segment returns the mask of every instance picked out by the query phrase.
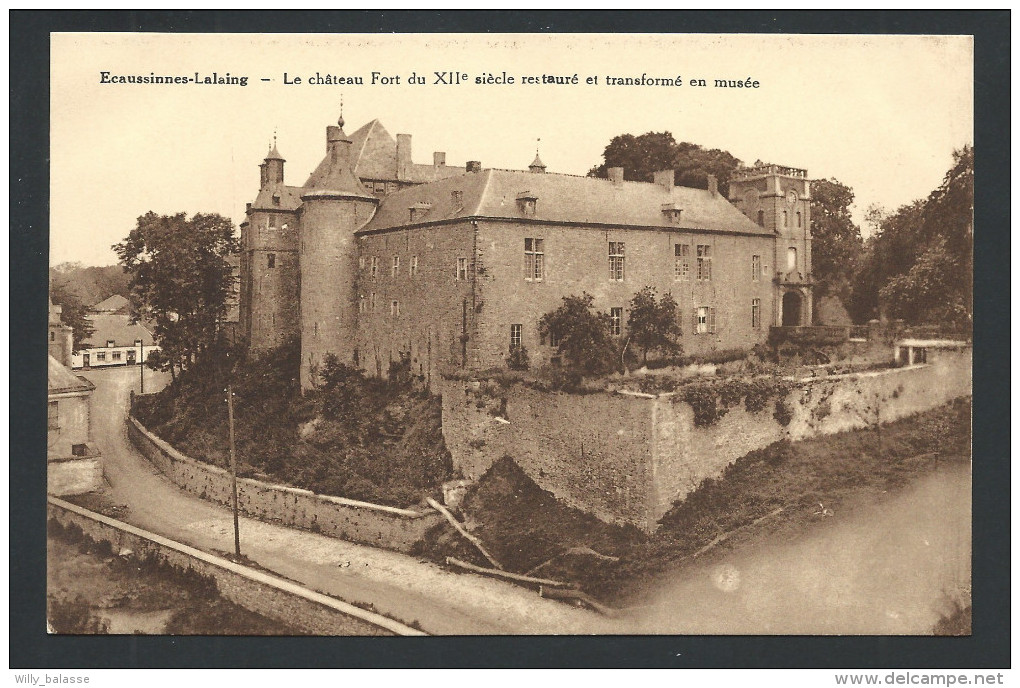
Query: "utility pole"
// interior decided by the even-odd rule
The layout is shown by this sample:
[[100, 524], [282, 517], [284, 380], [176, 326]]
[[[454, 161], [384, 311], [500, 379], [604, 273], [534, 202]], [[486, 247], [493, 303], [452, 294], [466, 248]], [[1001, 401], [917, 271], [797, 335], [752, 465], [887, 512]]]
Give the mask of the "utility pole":
[[227, 390], [229, 436], [229, 450], [230, 468], [232, 492], [232, 503], [234, 536], [235, 554], [238, 558], [241, 556], [239, 538], [238, 499], [235, 442], [233, 396], [232, 385], [228, 383]]
[[139, 340], [139, 361], [140, 383], [140, 394], [144, 394], [144, 345], [142, 340]]

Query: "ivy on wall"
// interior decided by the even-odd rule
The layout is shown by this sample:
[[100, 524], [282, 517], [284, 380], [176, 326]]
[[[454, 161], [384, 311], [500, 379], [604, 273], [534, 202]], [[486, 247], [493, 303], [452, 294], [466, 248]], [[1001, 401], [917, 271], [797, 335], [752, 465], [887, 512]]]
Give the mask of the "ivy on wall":
[[[785, 403], [785, 398], [792, 386], [786, 381], [776, 378], [755, 378], [750, 380], [740, 379], [731, 379], [720, 382], [699, 382], [683, 386], [672, 398], [674, 403], [685, 402], [693, 408], [695, 427], [706, 427], [714, 424], [732, 408], [739, 406], [742, 401], [748, 413], [755, 414], [764, 411], [771, 400], [776, 399], [775, 419], [786, 427], [792, 419], [792, 412]], [[780, 411], [781, 404], [785, 407], [785, 411]]]

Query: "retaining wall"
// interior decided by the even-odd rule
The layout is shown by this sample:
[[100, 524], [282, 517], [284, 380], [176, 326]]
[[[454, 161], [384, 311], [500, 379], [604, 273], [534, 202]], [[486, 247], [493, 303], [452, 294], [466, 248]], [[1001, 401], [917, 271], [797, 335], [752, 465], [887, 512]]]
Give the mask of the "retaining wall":
[[865, 427], [915, 414], [971, 393], [971, 349], [930, 351], [927, 365], [837, 376], [790, 380], [795, 387], [784, 399], [793, 416], [787, 427], [773, 419], [774, 402], [757, 414], [748, 413], [741, 404], [708, 427], [695, 426], [693, 408], [667, 394], [655, 396], [602, 393], [585, 395], [544, 392], [517, 385], [505, 389], [489, 382], [443, 380], [443, 434], [455, 464], [468, 478], [477, 479], [499, 457], [510, 454], [537, 484], [568, 504], [610, 522], [629, 523], [651, 532], [676, 500], [682, 500], [706, 478], [718, 476], [734, 459], [786, 437], [796, 440]]
[[[409, 551], [441, 517], [432, 511], [420, 512], [314, 493], [307, 490], [238, 477], [238, 505], [241, 512], [251, 517], [306, 529], [349, 541], [405, 552]], [[227, 506], [231, 506], [232, 494], [229, 471], [189, 458], [149, 431], [134, 417], [128, 416], [128, 434], [133, 444], [162, 472], [180, 487], [201, 497]]]
[[367, 635], [426, 635], [396, 621], [315, 592], [265, 573], [201, 551], [51, 497], [47, 506], [48, 518], [54, 519], [63, 526], [75, 525], [93, 540], [109, 542], [116, 552], [128, 548], [139, 558], [153, 557], [183, 570], [189, 569], [215, 580], [220, 594], [225, 598], [247, 609], [318, 635], [362, 636]]
[[81, 494], [99, 489], [102, 485], [104, 477], [102, 460], [99, 456], [48, 458], [47, 465], [47, 493], [60, 496]]

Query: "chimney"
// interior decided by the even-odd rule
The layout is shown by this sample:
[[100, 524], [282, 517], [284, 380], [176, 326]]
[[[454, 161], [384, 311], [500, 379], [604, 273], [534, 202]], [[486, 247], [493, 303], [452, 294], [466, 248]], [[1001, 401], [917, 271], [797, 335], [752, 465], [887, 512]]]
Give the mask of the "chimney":
[[608, 177], [614, 184], [618, 184], [622, 183], [624, 176], [624, 167], [612, 167], [607, 169]]
[[670, 169], [668, 170], [656, 171], [653, 175], [654, 183], [662, 187], [667, 194], [671, 194], [673, 190], [675, 182], [675, 175], [674, 170]]
[[397, 180], [407, 180], [410, 176], [410, 172], [412, 164], [411, 155], [411, 135], [405, 134], [397, 134], [396, 138], [397, 170]]
[[439, 151], [433, 153], [433, 163], [435, 167], [444, 167], [446, 164], [446, 156], [445, 152], [437, 152]]
[[716, 175], [709, 174], [707, 176], [708, 186], [708, 190], [712, 196], [718, 196], [718, 181]]
[[466, 165], [466, 171], [469, 173], [477, 173], [481, 171], [481, 161], [468, 161]]

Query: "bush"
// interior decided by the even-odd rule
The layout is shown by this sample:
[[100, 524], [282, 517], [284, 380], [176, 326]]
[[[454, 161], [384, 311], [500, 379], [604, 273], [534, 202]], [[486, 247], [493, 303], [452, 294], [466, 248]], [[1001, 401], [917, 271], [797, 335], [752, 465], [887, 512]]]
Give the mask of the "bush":
[[529, 359], [527, 349], [523, 346], [513, 346], [510, 350], [507, 360], [507, 365], [511, 370], [522, 371], [529, 369]]
[[52, 595], [48, 596], [47, 612], [49, 625], [53, 633], [64, 634], [104, 634], [109, 632], [109, 621], [94, 614], [87, 600], [80, 593], [73, 600], [68, 598], [57, 598]]

